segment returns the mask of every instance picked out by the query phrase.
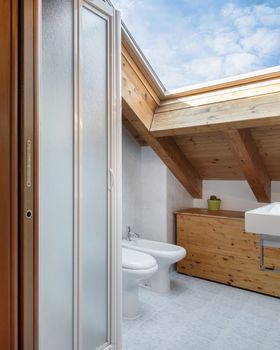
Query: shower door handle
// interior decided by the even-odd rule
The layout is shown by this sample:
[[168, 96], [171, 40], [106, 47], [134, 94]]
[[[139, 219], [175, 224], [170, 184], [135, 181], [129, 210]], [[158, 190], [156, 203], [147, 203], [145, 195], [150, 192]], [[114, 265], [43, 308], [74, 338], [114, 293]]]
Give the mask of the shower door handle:
[[112, 191], [115, 185], [115, 175], [112, 169], [110, 167], [108, 170], [110, 180], [109, 181], [109, 185], [108, 187], [109, 191]]

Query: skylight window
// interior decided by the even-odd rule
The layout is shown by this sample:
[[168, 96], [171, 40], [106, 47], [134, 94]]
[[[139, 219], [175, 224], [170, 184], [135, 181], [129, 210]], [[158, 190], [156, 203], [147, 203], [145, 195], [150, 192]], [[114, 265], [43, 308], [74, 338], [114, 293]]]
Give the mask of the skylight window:
[[278, 65], [280, 64], [280, 0], [263, 1], [237, 0], [230, 1], [212, 0], [177, 0], [173, 1], [165, 0], [114, 0], [114, 4], [121, 10], [123, 19], [141, 49], [167, 89], [179, 88], [184, 86], [232, 76]]

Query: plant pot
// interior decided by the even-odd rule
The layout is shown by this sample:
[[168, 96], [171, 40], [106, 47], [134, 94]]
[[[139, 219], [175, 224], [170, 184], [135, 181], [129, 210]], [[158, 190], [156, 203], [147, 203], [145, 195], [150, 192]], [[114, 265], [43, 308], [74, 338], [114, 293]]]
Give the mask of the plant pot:
[[220, 199], [218, 200], [212, 200], [208, 199], [207, 201], [208, 205], [208, 210], [212, 211], [219, 210], [220, 210], [221, 201]]

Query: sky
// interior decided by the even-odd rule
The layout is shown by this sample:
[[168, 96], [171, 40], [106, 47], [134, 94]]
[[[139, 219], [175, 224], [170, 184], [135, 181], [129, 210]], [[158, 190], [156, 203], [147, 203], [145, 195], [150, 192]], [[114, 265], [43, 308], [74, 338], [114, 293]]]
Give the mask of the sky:
[[121, 10], [122, 18], [151, 65], [167, 89], [179, 88], [188, 85], [208, 81], [265, 68], [280, 65], [280, 0], [261, 1], [241, 0], [226, 1], [216, 0], [112, 0], [116, 7]]

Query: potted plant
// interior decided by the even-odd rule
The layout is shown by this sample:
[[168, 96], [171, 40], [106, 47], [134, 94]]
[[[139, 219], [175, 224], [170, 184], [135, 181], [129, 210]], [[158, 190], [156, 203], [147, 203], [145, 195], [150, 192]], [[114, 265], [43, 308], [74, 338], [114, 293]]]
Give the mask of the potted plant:
[[219, 210], [220, 208], [221, 203], [221, 199], [217, 198], [215, 195], [211, 195], [210, 197], [211, 198], [207, 200], [208, 206], [208, 210]]

